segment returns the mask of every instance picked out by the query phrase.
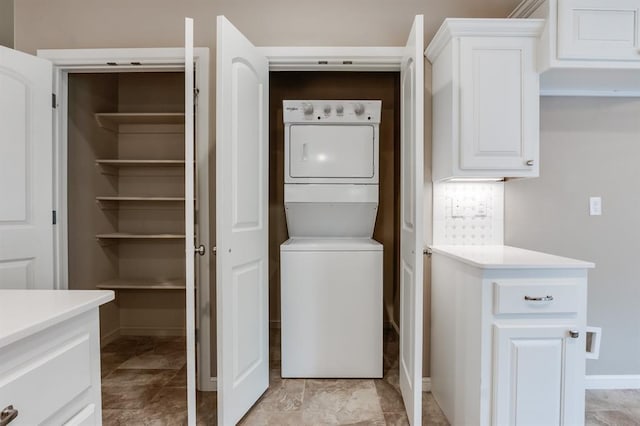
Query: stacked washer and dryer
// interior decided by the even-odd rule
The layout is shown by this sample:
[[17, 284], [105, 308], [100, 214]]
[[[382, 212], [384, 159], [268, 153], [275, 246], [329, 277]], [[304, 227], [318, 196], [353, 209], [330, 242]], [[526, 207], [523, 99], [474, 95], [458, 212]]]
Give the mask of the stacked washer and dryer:
[[283, 115], [285, 127], [285, 157], [284, 202], [289, 239], [281, 245], [281, 290], [282, 378], [378, 378], [383, 376], [383, 245], [372, 239], [378, 207], [379, 161], [379, 127], [381, 115], [381, 101], [324, 101], [283, 101]]

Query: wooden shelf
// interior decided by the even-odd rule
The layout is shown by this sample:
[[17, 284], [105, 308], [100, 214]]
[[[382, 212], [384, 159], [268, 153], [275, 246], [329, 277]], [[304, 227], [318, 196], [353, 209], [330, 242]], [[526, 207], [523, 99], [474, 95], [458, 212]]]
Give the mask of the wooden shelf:
[[99, 159], [95, 161], [97, 165], [115, 167], [185, 167], [185, 160], [133, 160], [111, 159]]
[[184, 113], [95, 113], [95, 119], [100, 127], [113, 131], [118, 131], [118, 126], [122, 124], [184, 124], [185, 120], [185, 116]]
[[121, 233], [105, 233], [103, 234], [97, 234], [95, 238], [102, 239], [122, 240], [131, 239], [135, 240], [152, 239], [161, 239], [174, 240], [185, 239], [185, 234], [143, 234]]
[[184, 279], [158, 280], [144, 280], [136, 279], [138, 280], [126, 279], [115, 279], [100, 283], [95, 287], [98, 289], [127, 290], [185, 290], [186, 287]]
[[95, 198], [98, 201], [119, 202], [124, 201], [153, 202], [184, 202], [186, 197], [149, 197], [115, 196], [100, 196]]

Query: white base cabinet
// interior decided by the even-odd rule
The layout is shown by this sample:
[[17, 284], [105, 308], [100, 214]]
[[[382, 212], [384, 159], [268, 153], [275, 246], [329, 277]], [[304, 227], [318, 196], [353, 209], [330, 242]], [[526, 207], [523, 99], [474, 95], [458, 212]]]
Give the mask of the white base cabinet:
[[452, 425], [584, 425], [584, 397], [587, 267], [578, 263], [561, 268], [554, 264], [484, 265], [472, 264], [435, 251], [432, 260], [432, 393]]
[[57, 425], [101, 425], [101, 387], [99, 318], [98, 305], [113, 299], [113, 293], [109, 291], [49, 291], [31, 290], [19, 291], [5, 290], [0, 292], [0, 318], [0, 412], [11, 407], [17, 415], [9, 422], [10, 426]]
[[537, 36], [542, 30], [543, 22], [538, 20], [446, 19], [425, 53], [433, 66], [432, 86], [433, 96], [433, 181], [463, 178], [537, 177], [539, 173], [538, 163], [539, 125], [539, 79], [535, 62]]

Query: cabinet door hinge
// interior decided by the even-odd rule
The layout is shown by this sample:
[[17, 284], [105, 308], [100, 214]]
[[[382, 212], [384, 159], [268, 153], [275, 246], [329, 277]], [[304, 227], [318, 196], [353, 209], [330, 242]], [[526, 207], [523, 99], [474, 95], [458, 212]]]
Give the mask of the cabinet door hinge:
[[52, 212], [52, 224], [55, 225], [57, 224], [57, 212], [58, 211], [54, 210]]
[[52, 93], [52, 108], [57, 108], [57, 98], [55, 93]]

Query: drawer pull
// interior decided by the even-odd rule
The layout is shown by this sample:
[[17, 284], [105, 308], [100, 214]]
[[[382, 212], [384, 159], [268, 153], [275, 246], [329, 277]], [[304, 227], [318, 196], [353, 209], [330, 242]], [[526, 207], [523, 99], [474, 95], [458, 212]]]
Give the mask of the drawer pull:
[[553, 296], [549, 295], [542, 297], [538, 297], [524, 296], [524, 300], [526, 301], [541, 302], [545, 302], [552, 301], [554, 300]]
[[16, 409], [11, 405], [9, 405], [0, 412], [0, 426], [5, 426], [12, 422], [18, 415], [18, 410]]

